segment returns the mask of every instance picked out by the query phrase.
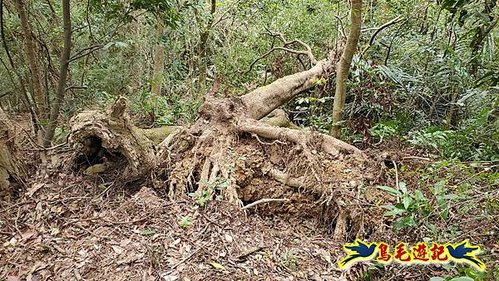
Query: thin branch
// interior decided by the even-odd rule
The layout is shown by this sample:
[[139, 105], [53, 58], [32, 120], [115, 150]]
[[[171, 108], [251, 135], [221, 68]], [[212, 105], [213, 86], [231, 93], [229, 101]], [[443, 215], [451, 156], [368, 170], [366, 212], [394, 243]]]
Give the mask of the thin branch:
[[14, 92], [7, 92], [5, 93], [0, 95], [0, 99], [1, 99], [6, 96], [10, 95]]
[[70, 86], [65, 88], [65, 91], [74, 90], [83, 90], [89, 88], [86, 86], [80, 86], [72, 85]]
[[[399, 16], [380, 26], [381, 27], [374, 28], [374, 30], [376, 30], [372, 35], [369, 41], [369, 45], [363, 50], [360, 56], [362, 58], [367, 51], [373, 44], [376, 37], [380, 32], [389, 27], [403, 20], [403, 19], [399, 14]], [[362, 31], [367, 31], [372, 29], [366, 29]]]
[[96, 44], [98, 45], [93, 45], [85, 48], [75, 53], [69, 60], [69, 62], [71, 62], [86, 56], [89, 55], [94, 52], [103, 48], [105, 46], [101, 44]]
[[338, 22], [339, 28], [338, 27], [340, 34], [341, 32], [341, 37], [346, 37], [345, 31], [343, 25], [342, 20], [339, 16], [335, 15], [335, 19], [336, 18]]
[[[22, 77], [16, 70], [16, 68], [8, 47], [5, 35], [4, 23], [3, 12], [3, 0], [0, 0], [0, 32], [3, 44], [12, 70], [17, 77], [19, 81], [19, 87], [23, 95], [21, 99], [30, 112], [32, 121], [33, 122], [35, 131], [37, 131], [39, 127], [39, 123], [35, 107], [30, 100], [27, 93]], [[4, 64], [2, 59], [2, 63], [6, 69], [7, 73], [9, 73], [6, 64]], [[10, 74], [9, 75], [13, 84], [15, 84]]]
[[417, 160], [428, 161], [432, 161], [432, 159], [423, 157], [413, 156], [407, 156], [402, 158], [402, 161], [409, 160]]
[[295, 44], [298, 44], [302, 46], [307, 50], [305, 51], [296, 51], [294, 52], [299, 52], [304, 54], [308, 56], [312, 65], [313, 65], [317, 64], [317, 60], [316, 60], [314, 55], [313, 54], [310, 46], [302, 41], [298, 39], [290, 40], [292, 41], [287, 41], [282, 33], [276, 32], [274, 32], [265, 27], [266, 30], [270, 36], [276, 37], [280, 39], [283, 43], [285, 48]]
[[[300, 56], [303, 55], [308, 57], [312, 65], [316, 65], [317, 61], [315, 58], [309, 45], [298, 39], [295, 39], [291, 41], [287, 41], [282, 33], [274, 32], [270, 31], [269, 29], [265, 28], [270, 36], [277, 38], [283, 43], [283, 46], [273, 47], [263, 55], [257, 58], [250, 64], [249, 69], [245, 73], [245, 74], [251, 71], [256, 63], [261, 60], [265, 58], [271, 54], [275, 51], [284, 51], [293, 54], [297, 55], [297, 58], [303, 66], [303, 63]], [[288, 47], [295, 44], [298, 44], [304, 47], [307, 51], [300, 50], [295, 50]]]
[[90, 21], [89, 13], [90, 15], [90, 0], [88, 0], [87, 3], [86, 11], [85, 13], [85, 17], [89, 31], [89, 36], [94, 42], [95, 40], [95, 38], [94, 38]]
[[235, 2], [232, 7], [227, 8], [227, 10], [222, 14], [221, 14], [219, 18], [213, 22], [212, 27], [214, 27], [224, 20], [226, 15], [235, 7], [241, 2], [243, 2], [243, 0], [239, 0]]
[[11, 66], [14, 67], [13, 59], [12, 59], [7, 43], [5, 36], [4, 24], [3, 11], [3, 0], [0, 0], [0, 31], [2, 40], [4, 47], [5, 50]]
[[369, 45], [372, 45], [377, 35], [382, 31], [390, 26], [395, 24], [403, 20], [401, 16], [400, 15], [395, 18], [384, 24], [376, 29], [376, 30], [371, 37], [370, 42], [369, 40]]

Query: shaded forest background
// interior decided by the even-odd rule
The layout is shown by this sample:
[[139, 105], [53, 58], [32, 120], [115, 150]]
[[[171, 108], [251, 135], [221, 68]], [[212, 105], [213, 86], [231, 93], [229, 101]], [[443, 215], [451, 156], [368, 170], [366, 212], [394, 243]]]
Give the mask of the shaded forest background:
[[[291, 54], [278, 50], [262, 58], [267, 51], [282, 44], [274, 34], [280, 33], [290, 40], [296, 38], [310, 45], [316, 57], [323, 57], [341, 41], [349, 27], [349, 4], [343, 1], [122, 1], [91, 0], [71, 3], [71, 53], [67, 78], [63, 86], [64, 97], [60, 117], [65, 120], [84, 108], [104, 107], [113, 101], [118, 94], [131, 98], [132, 110], [143, 127], [184, 124], [194, 120], [205, 93], [217, 78], [221, 83], [221, 94], [227, 96], [242, 94], [286, 75], [309, 68], [307, 56]], [[447, 157], [469, 160], [496, 160], [497, 156], [497, 87], [498, 80], [497, 17], [497, 1], [365, 1], [361, 39], [348, 82], [348, 94], [345, 111], [346, 120], [342, 138], [361, 145], [375, 144], [394, 136], [402, 136], [412, 144], [437, 151]], [[54, 107], [61, 75], [61, 55], [64, 51], [63, 8], [59, 1], [21, 1], [21, 7], [4, 0], [2, 4], [2, 84], [0, 104], [6, 111], [29, 112], [30, 108], [40, 108], [39, 124], [44, 128], [50, 122], [49, 109]], [[317, 87], [287, 104], [286, 108], [295, 123], [327, 132], [332, 125], [331, 115], [334, 79], [317, 80]], [[55, 142], [63, 141], [68, 128], [62, 120], [55, 129]], [[18, 10], [25, 11], [29, 36], [27, 41]], [[32, 43], [32, 58], [27, 51], [27, 42]]]

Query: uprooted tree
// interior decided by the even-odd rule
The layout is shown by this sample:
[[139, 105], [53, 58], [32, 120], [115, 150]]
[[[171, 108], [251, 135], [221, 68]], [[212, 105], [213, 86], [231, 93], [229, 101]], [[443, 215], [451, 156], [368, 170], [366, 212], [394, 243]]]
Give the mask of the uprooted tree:
[[327, 59], [317, 61], [308, 47], [306, 51], [296, 51], [308, 55], [312, 66], [308, 70], [284, 77], [239, 97], [216, 98], [216, 87], [206, 95], [205, 100], [198, 111], [199, 118], [190, 126], [164, 131], [164, 140], [156, 146], [146, 138], [147, 132], [131, 125], [126, 113], [126, 98], [120, 97], [108, 112], [84, 112], [72, 118], [72, 132], [69, 140], [82, 148], [75, 154], [76, 164], [88, 174], [103, 172], [110, 167], [121, 167], [121, 175], [134, 180], [148, 178], [153, 186], [164, 191], [173, 199], [190, 193], [202, 205], [211, 199], [220, 198], [243, 204], [247, 209], [257, 205], [263, 209], [300, 213], [321, 218], [330, 225], [336, 238], [343, 239], [348, 235], [357, 236], [368, 228], [375, 227], [374, 220], [363, 220], [368, 212], [359, 205], [359, 192], [369, 192], [369, 181], [373, 179], [373, 162], [360, 150], [331, 136], [308, 130], [289, 128], [289, 121], [276, 109], [299, 93], [315, 86], [315, 81], [330, 74], [336, 59], [333, 51]]

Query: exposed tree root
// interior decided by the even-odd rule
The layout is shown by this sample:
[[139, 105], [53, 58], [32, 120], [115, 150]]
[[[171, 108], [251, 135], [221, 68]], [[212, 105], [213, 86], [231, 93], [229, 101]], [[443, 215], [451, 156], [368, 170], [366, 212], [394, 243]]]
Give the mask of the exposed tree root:
[[[201, 204], [217, 198], [245, 204], [253, 210], [257, 209], [272, 212], [284, 212], [315, 217], [320, 217], [330, 225], [335, 236], [339, 239], [348, 235], [354, 236], [361, 232], [364, 227], [362, 223], [350, 223], [354, 221], [362, 221], [362, 209], [357, 195], [361, 187], [368, 187], [374, 165], [363, 152], [353, 146], [329, 136], [307, 130], [299, 130], [272, 126], [268, 124], [268, 119], [259, 121], [245, 117], [241, 112], [240, 104], [237, 99], [219, 100], [209, 100], [201, 107], [199, 120], [190, 127], [181, 129], [170, 135], [161, 145], [157, 155], [159, 176], [155, 186], [160, 189], [166, 187], [170, 197], [176, 198], [190, 194]], [[277, 204], [273, 201], [290, 203]], [[273, 124], [285, 124], [279, 121]], [[267, 202], [268, 197], [273, 199]]]
[[251, 119], [246, 119], [238, 124], [238, 128], [242, 131], [259, 135], [260, 136], [271, 139], [283, 139], [304, 145], [308, 143], [320, 143], [320, 147], [326, 152], [332, 155], [338, 155], [340, 152], [350, 154], [354, 154], [365, 157], [363, 153], [359, 149], [340, 140], [334, 138], [330, 136], [310, 131], [299, 131], [287, 128], [276, 128]]
[[272, 111], [269, 115], [265, 116], [261, 121], [271, 126], [278, 127], [283, 127], [293, 129], [300, 129], [300, 127], [296, 125], [292, 122], [289, 119], [286, 112], [284, 110], [280, 109], [275, 109], [277, 110]]

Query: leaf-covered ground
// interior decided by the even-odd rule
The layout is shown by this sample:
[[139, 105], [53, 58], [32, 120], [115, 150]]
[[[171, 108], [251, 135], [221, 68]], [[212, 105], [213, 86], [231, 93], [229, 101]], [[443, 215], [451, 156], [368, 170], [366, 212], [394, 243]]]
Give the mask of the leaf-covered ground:
[[[8, 203], [3, 201], [0, 207], [0, 279], [13, 280], [287, 280], [402, 280], [426, 280], [435, 276], [472, 276], [477, 280], [493, 280], [497, 278], [499, 254], [498, 235], [499, 203], [497, 166], [439, 162], [407, 158], [397, 149], [390, 153], [397, 160], [399, 181], [407, 186], [407, 195], [414, 195], [418, 189], [426, 200], [416, 208], [407, 211], [405, 215], [412, 217], [411, 224], [403, 226], [404, 216], [386, 218], [382, 233], [371, 234], [367, 241], [385, 241], [392, 245], [401, 241], [413, 243], [426, 239], [443, 242], [455, 242], [466, 239], [483, 247], [484, 252], [480, 257], [487, 263], [487, 272], [482, 274], [463, 266], [411, 266], [389, 265], [384, 268], [371, 263], [359, 264], [344, 272], [337, 269], [337, 262], [344, 255], [340, 242], [334, 242], [326, 224], [306, 213], [270, 213], [259, 207], [243, 210], [233, 204], [221, 201], [211, 201], [203, 208], [193, 199], [170, 201], [150, 188], [132, 183], [122, 186], [99, 177], [92, 178], [66, 173], [55, 172], [49, 176], [33, 178], [30, 189]], [[395, 169], [389, 169], [383, 179], [387, 186], [396, 186]], [[435, 193], [435, 186], [441, 189], [440, 198]]]

